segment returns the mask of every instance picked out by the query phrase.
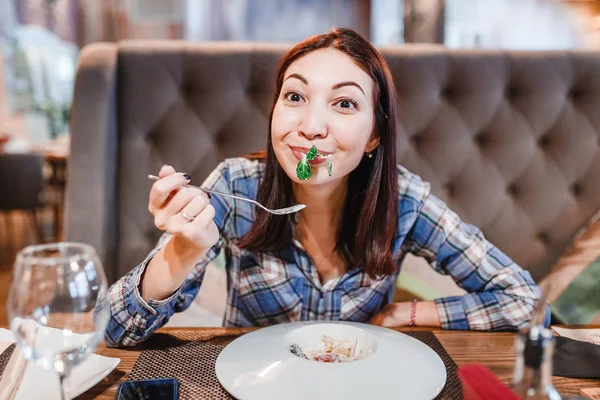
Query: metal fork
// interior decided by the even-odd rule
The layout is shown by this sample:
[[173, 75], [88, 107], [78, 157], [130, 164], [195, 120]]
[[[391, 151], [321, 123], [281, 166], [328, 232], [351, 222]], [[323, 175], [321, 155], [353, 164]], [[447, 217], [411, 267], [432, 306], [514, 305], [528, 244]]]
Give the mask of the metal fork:
[[[254, 200], [247, 198], [237, 196], [212, 190], [197, 186], [191, 185], [185, 185], [185, 187], [194, 188], [199, 189], [205, 192], [213, 194], [231, 198], [252, 203], [260, 207], [266, 211], [273, 214], [278, 215], [284, 215], [294, 213], [303, 209], [307, 206], [303, 204], [298, 204], [293, 206], [279, 209], [270, 209], [264, 206], [258, 202]], [[159, 177], [152, 175], [148, 175], [149, 179], [156, 181], [160, 179]]]
[[0, 380], [3, 375], [4, 371], [6, 368], [16, 348], [16, 343], [13, 343], [5, 349], [0, 355]]

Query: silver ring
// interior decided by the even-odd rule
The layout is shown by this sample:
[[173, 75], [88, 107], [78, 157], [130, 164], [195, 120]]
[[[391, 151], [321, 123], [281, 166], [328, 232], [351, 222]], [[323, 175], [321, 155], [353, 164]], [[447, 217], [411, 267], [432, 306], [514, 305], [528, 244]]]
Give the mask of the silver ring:
[[181, 217], [185, 218], [188, 222], [192, 222], [195, 218], [196, 217], [191, 217], [186, 214], [183, 211], [179, 213], [183, 216]]

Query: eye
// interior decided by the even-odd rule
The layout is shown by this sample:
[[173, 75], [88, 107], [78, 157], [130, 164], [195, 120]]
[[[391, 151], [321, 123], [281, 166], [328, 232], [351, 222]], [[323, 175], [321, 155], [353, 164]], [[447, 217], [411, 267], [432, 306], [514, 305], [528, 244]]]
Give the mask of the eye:
[[348, 99], [342, 99], [336, 102], [335, 104], [341, 108], [349, 110], [358, 108], [358, 104], [355, 100], [347, 98]]
[[287, 100], [293, 103], [298, 103], [302, 101], [303, 99], [301, 95], [296, 92], [290, 91], [291, 92], [286, 92], [284, 95], [286, 99]]

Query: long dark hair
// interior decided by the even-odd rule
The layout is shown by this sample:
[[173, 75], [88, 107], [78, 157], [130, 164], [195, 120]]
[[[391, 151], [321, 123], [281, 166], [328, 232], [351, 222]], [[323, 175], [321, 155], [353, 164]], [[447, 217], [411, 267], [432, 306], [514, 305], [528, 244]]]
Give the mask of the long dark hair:
[[[265, 162], [265, 176], [258, 192], [258, 201], [270, 208], [279, 208], [288, 206], [294, 202], [292, 182], [278, 162], [273, 150], [271, 136], [273, 110], [278, 100], [286, 71], [291, 63], [313, 51], [326, 48], [333, 48], [346, 54], [371, 77], [374, 83], [373, 100], [375, 117], [374, 122], [374, 132], [380, 143], [373, 153], [373, 158], [363, 157], [357, 168], [350, 172], [342, 219], [336, 238], [336, 251], [340, 252], [348, 267], [359, 266], [372, 277], [395, 273], [396, 265], [392, 257], [391, 245], [397, 222], [398, 206], [396, 152], [396, 99], [393, 81], [386, 62], [379, 52], [362, 36], [350, 29], [336, 28], [328, 33], [311, 37], [297, 44], [282, 58], [277, 73], [276, 88], [270, 115], [270, 123], [266, 154], [254, 154], [251, 158], [263, 158]], [[274, 216], [256, 207], [256, 218], [250, 230], [237, 244], [242, 248], [259, 252], [276, 252], [291, 242], [293, 217]]]

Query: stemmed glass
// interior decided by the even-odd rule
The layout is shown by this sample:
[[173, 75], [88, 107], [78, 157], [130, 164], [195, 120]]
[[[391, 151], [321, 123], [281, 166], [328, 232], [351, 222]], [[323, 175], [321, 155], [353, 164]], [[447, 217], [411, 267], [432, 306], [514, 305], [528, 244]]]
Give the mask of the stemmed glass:
[[107, 282], [102, 265], [94, 249], [86, 244], [63, 242], [25, 247], [19, 252], [15, 263], [8, 302], [8, 315], [10, 327], [25, 358], [45, 369], [54, 371], [59, 376], [62, 399], [67, 399], [64, 382], [73, 367], [80, 363], [92, 353], [102, 338], [109, 319], [109, 304], [107, 296]]

